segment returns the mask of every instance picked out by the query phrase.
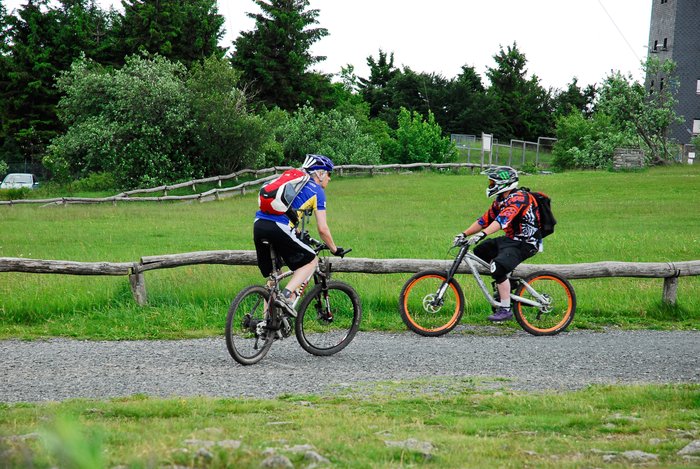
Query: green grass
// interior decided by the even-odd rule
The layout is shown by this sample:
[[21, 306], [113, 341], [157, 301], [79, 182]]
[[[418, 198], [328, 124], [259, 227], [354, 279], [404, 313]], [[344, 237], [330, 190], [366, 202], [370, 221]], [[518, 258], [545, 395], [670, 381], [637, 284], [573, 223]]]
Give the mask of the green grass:
[[[228, 303], [242, 287], [263, 281], [254, 267], [203, 265], [146, 272], [149, 306], [140, 308], [134, 304], [126, 277], [102, 277], [0, 273], [0, 338], [61, 336], [100, 339], [169, 338], [222, 335]], [[635, 173], [587, 172], [524, 176], [521, 183], [550, 194], [558, 221], [557, 232], [545, 241], [545, 251], [529, 261], [533, 264], [569, 264], [603, 261], [652, 262], [700, 260], [700, 212], [693, 203], [700, 198], [700, 165], [663, 167]], [[141, 256], [221, 249], [252, 249], [252, 218], [258, 202], [254, 193], [217, 202], [201, 203], [151, 203], [55, 207], [23, 206], [0, 207], [0, 257], [122, 262], [138, 261]], [[465, 228], [487, 208], [484, 177], [466, 172], [449, 171], [334, 178], [327, 191], [329, 200], [328, 219], [338, 245], [354, 248], [351, 256], [371, 258], [413, 258], [446, 259], [453, 235]], [[579, 307], [572, 327], [595, 328], [618, 326], [627, 328], [696, 329], [700, 326], [700, 277], [682, 277], [679, 282], [677, 306], [661, 305], [663, 279], [618, 278], [574, 281]], [[363, 330], [405, 330], [397, 312], [397, 296], [408, 275], [337, 274], [358, 289], [364, 306]], [[488, 305], [473, 288], [467, 275], [458, 277], [469, 299], [464, 322], [484, 325]]]
[[[346, 468], [433, 467], [437, 468], [526, 467], [559, 468], [588, 467], [631, 467], [623, 452], [637, 450], [656, 455], [657, 459], [644, 467], [697, 467], [697, 460], [683, 458], [677, 453], [700, 434], [700, 387], [695, 385], [607, 387], [593, 386], [580, 391], [561, 393], [521, 393], [499, 389], [499, 381], [438, 378], [424, 381], [365, 384], [339, 389], [337, 393], [309, 396], [286, 396], [270, 400], [197, 398], [165, 400], [136, 396], [105, 401], [77, 400], [44, 404], [0, 404], [0, 467], [68, 467], [97, 469], [111, 467], [258, 467], [271, 453], [286, 456], [297, 467], [307, 467], [311, 462], [303, 458], [309, 449], [330, 461], [330, 467]], [[401, 447], [411, 440], [420, 444]]]

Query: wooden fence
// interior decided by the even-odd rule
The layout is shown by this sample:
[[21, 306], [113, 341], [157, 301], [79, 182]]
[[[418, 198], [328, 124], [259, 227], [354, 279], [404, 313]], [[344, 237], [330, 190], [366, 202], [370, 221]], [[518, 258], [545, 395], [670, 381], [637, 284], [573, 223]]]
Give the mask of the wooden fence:
[[[40, 260], [20, 258], [0, 258], [0, 272], [19, 272], [43, 274], [96, 275], [128, 276], [135, 301], [140, 305], [147, 304], [147, 294], [144, 273], [151, 270], [170, 268], [199, 264], [216, 264], [249, 266], [256, 265], [256, 255], [254, 251], [240, 250], [223, 250], [221, 251], [204, 251], [176, 254], [142, 257], [139, 262], [116, 263], [102, 262], [79, 262], [56, 260]], [[514, 273], [520, 276], [528, 275], [539, 270], [548, 270], [559, 274], [569, 279], [584, 279], [618, 277], [653, 278], [664, 278], [662, 300], [667, 304], [676, 304], [678, 281], [679, 277], [700, 275], [700, 260], [694, 261], [649, 263], [618, 262], [610, 261], [575, 264], [521, 264]], [[331, 258], [333, 271], [376, 274], [407, 273], [411, 274], [425, 269], [437, 269], [446, 270], [453, 261], [447, 260], [407, 259]], [[459, 272], [468, 272], [467, 266], [462, 265]]]
[[[204, 202], [217, 200], [240, 194], [245, 194], [249, 188], [259, 186], [272, 179], [285, 170], [290, 169], [290, 165], [256, 170], [246, 169], [226, 175], [193, 180], [172, 185], [165, 185], [151, 188], [137, 189], [102, 198], [72, 197], [64, 197], [48, 199], [27, 199], [0, 201], [0, 205], [10, 206], [24, 204], [60, 205], [77, 204], [83, 204], [133, 202], [194, 201]], [[480, 164], [464, 163], [414, 163], [412, 164], [365, 165], [339, 165], [335, 167], [336, 174], [342, 176], [349, 172], [369, 173], [370, 175], [390, 171], [398, 171], [416, 169], [453, 169], [468, 168], [472, 171], [476, 168], [481, 168]], [[168, 193], [178, 189], [190, 187], [195, 193], [197, 185], [211, 184], [216, 183], [219, 187], [203, 192], [180, 196], [169, 196]], [[222, 187], [222, 181], [234, 179], [251, 174], [256, 180], [247, 181], [232, 187]], [[153, 194], [162, 193], [158, 196], [145, 196], [142, 194]], [[258, 178], [261, 174], [271, 174], [265, 177]]]

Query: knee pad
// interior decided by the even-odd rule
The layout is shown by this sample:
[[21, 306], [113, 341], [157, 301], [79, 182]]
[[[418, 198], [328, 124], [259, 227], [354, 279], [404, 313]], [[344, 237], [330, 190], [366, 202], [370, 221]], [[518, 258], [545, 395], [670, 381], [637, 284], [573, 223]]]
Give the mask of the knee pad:
[[493, 260], [490, 264], [490, 272], [492, 277], [498, 285], [499, 284], [506, 280], [508, 272], [505, 268], [498, 263]]

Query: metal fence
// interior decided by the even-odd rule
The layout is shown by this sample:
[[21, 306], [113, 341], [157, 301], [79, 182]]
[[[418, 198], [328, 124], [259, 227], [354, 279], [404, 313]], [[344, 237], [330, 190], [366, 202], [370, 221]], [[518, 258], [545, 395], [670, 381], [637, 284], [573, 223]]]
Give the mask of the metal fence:
[[471, 164], [486, 165], [505, 165], [520, 169], [534, 169], [545, 170], [552, 166], [552, 148], [557, 139], [549, 137], [539, 137], [537, 142], [513, 139], [507, 144], [501, 143], [495, 138], [490, 139], [492, 143], [490, 148], [484, 148], [484, 142], [480, 136], [462, 134], [451, 134], [451, 138], [461, 155], [461, 160]]

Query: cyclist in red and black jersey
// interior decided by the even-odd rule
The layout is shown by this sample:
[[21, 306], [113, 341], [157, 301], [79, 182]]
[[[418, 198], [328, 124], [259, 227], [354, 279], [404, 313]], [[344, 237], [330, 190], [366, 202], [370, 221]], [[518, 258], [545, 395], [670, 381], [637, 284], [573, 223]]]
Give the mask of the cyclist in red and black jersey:
[[[483, 174], [488, 175], [489, 183], [486, 193], [489, 198], [497, 197], [489, 209], [468, 228], [455, 237], [455, 244], [464, 243], [475, 245], [474, 254], [490, 263], [491, 275], [496, 282], [501, 305], [488, 319], [496, 322], [508, 320], [513, 316], [510, 303], [510, 281], [506, 275], [512, 271], [523, 261], [535, 255], [541, 246], [541, 239], [538, 232], [539, 220], [539, 213], [532, 197], [527, 191], [517, 189], [519, 179], [516, 171], [512, 167], [500, 166], [486, 170]], [[504, 229], [505, 236], [483, 240], [487, 236], [493, 234]]]

